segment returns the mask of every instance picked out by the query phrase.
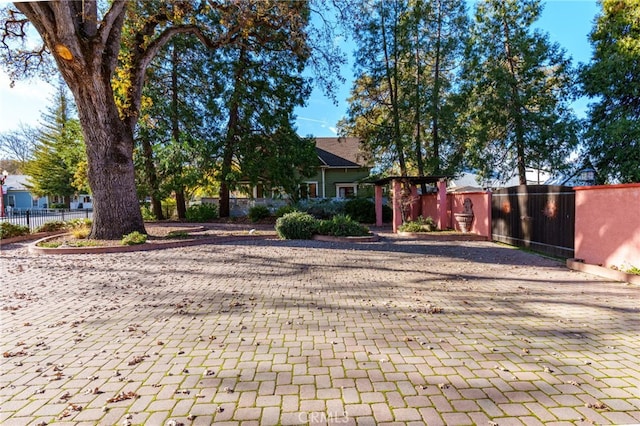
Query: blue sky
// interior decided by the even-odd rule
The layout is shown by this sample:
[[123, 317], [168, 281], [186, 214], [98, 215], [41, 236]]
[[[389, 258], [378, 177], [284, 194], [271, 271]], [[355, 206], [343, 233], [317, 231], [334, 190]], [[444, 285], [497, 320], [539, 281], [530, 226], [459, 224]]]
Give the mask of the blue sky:
[[[587, 38], [599, 9], [596, 0], [547, 0], [541, 17], [537, 24], [538, 27], [548, 33], [551, 41], [559, 43], [573, 59], [575, 64], [588, 61], [591, 56], [591, 47]], [[9, 79], [3, 71], [0, 75], [0, 132], [16, 129], [20, 122], [30, 125], [37, 125], [42, 112], [48, 107], [48, 100], [54, 88], [44, 81], [18, 81], [12, 89], [9, 85]], [[302, 135], [327, 136], [335, 136], [335, 124], [346, 114], [348, 97], [352, 79], [352, 70], [350, 65], [343, 67], [342, 74], [348, 81], [340, 87], [336, 95], [338, 102], [337, 106], [319, 90], [314, 90], [306, 107], [297, 109], [297, 121], [298, 133]], [[574, 104], [574, 108], [579, 116], [583, 116], [586, 109], [587, 100], [580, 100]], [[352, 47], [344, 46], [347, 53], [351, 54]]]

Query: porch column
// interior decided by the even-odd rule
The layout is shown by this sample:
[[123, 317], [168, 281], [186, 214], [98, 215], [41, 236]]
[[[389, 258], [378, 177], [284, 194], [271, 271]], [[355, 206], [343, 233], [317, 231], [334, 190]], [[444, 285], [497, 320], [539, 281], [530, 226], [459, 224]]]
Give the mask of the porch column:
[[375, 185], [375, 204], [376, 226], [380, 227], [383, 225], [382, 204], [383, 187], [379, 185]]
[[400, 224], [401, 226], [403, 221], [401, 204], [402, 200], [402, 193], [401, 182], [398, 180], [393, 180], [392, 183], [393, 215], [393, 232], [396, 233]]
[[437, 201], [438, 216], [437, 221], [437, 225], [439, 229], [443, 230], [448, 228], [449, 224], [448, 216], [447, 211], [447, 198], [446, 179], [439, 179], [437, 186], [438, 190]]

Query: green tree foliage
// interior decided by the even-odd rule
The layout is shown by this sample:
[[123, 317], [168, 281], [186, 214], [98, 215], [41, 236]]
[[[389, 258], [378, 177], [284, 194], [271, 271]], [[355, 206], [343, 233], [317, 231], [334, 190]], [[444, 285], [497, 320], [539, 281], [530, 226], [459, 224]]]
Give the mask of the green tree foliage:
[[210, 52], [200, 44], [196, 38], [188, 35], [178, 35], [161, 50], [149, 67], [142, 105], [141, 114], [136, 134], [137, 149], [135, 157], [138, 180], [138, 190], [141, 196], [151, 196], [153, 213], [160, 220], [163, 216], [160, 201], [173, 193], [176, 195], [178, 216], [183, 217], [186, 213], [185, 201], [203, 177], [208, 164], [207, 142], [214, 140], [213, 135], [216, 128], [205, 126], [207, 115], [218, 116], [218, 112], [203, 105], [208, 92], [214, 87], [210, 85], [212, 77], [208, 75], [204, 63], [216, 52]]
[[[221, 109], [221, 116], [227, 117], [219, 142], [220, 192], [220, 217], [229, 217], [229, 191], [235, 189], [238, 182], [242, 180], [254, 185], [260, 182], [266, 189], [281, 188], [288, 194], [295, 194], [302, 179], [314, 173], [317, 160], [314, 143], [311, 139], [298, 137], [293, 124], [295, 107], [303, 105], [311, 90], [310, 81], [301, 75], [310, 57], [310, 47], [305, 40], [291, 40], [288, 31], [257, 32], [244, 35], [238, 44], [222, 50], [221, 55], [213, 58], [211, 74], [215, 71], [218, 76], [224, 75], [224, 86], [215, 100], [209, 98], [208, 105], [215, 104]], [[300, 26], [306, 27], [310, 12], [307, 4], [298, 1], [293, 7], [299, 8]], [[280, 14], [279, 9], [275, 8], [268, 13]]]
[[[135, 129], [140, 115], [143, 86], [147, 68], [159, 51], [177, 34], [193, 34], [211, 51], [239, 43], [249, 35], [258, 34], [257, 44], [269, 43], [269, 33], [287, 34], [287, 48], [294, 51], [308, 49], [306, 41], [310, 33], [305, 26], [308, 16], [303, 13], [306, 2], [257, 1], [243, 0], [235, 2], [143, 1], [114, 0], [104, 3], [90, 0], [61, 2], [17, 2], [0, 10], [0, 53], [3, 65], [14, 79], [29, 75], [42, 64], [42, 59], [50, 53], [75, 99], [87, 149], [89, 179], [94, 199], [94, 219], [91, 238], [112, 239], [136, 231], [144, 233], [144, 225], [138, 201], [133, 158]], [[42, 44], [34, 49], [24, 48], [34, 44], [24, 44], [31, 24], [41, 36]], [[315, 63], [325, 63], [327, 71], [335, 56], [327, 49], [328, 55], [317, 55]], [[319, 33], [326, 40], [332, 41], [330, 33]]]
[[53, 105], [49, 108], [48, 113], [43, 115], [43, 122], [38, 135], [32, 159], [26, 163], [24, 169], [31, 179], [29, 183], [33, 193], [39, 196], [48, 196], [55, 195], [64, 197], [67, 203], [72, 195], [77, 192], [88, 192], [87, 180], [85, 172], [86, 157], [85, 150], [80, 124], [77, 118], [75, 118], [74, 106], [65, 87], [61, 85], [54, 96]]
[[499, 179], [506, 180], [516, 172], [521, 184], [526, 183], [526, 166], [558, 170], [563, 167], [570, 153], [577, 143], [578, 124], [569, 106], [572, 94], [572, 82], [573, 76], [569, 60], [557, 44], [551, 44], [546, 34], [532, 30], [532, 25], [541, 14], [540, 0], [483, 0], [476, 3], [475, 20], [464, 68], [464, 74], [467, 81], [464, 93], [469, 102], [468, 116], [462, 116], [461, 125], [466, 123], [469, 134], [467, 154], [470, 165], [479, 170], [481, 175], [488, 176], [495, 172]]
[[352, 12], [354, 29], [353, 33], [358, 47], [355, 53], [356, 78], [349, 103], [348, 120], [341, 124], [343, 134], [359, 137], [372, 156], [385, 168], [389, 169], [397, 165], [400, 174], [407, 175], [407, 160], [410, 129], [403, 128], [401, 96], [400, 90], [402, 65], [402, 40], [407, 34], [401, 34], [401, 20], [408, 12], [406, 1], [394, 0], [388, 2], [378, 1], [364, 2], [357, 4]]
[[590, 36], [594, 50], [591, 62], [582, 67], [580, 76], [583, 93], [594, 99], [589, 109], [585, 142], [589, 156], [598, 172], [599, 180], [627, 182], [640, 182], [640, 2], [636, 0], [601, 0], [602, 11]]
[[398, 166], [396, 173], [406, 174], [410, 171], [418, 174], [451, 173], [459, 167], [462, 141], [455, 132], [456, 99], [453, 95], [457, 82], [457, 73], [468, 25], [464, 2], [460, 0], [413, 1], [405, 0], [361, 2], [354, 6], [354, 35], [358, 48], [356, 55], [357, 76], [350, 100], [348, 118], [341, 123], [341, 131], [345, 134], [360, 137], [378, 164], [388, 170]]

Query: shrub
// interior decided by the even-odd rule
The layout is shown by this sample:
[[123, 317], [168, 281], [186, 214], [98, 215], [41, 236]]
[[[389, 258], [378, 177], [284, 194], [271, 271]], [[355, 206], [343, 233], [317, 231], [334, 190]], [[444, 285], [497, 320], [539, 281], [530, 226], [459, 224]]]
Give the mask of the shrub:
[[144, 221], [153, 221], [157, 220], [157, 218], [148, 205], [145, 204], [141, 206], [141, 210], [142, 216]]
[[329, 219], [338, 214], [344, 213], [344, 208], [345, 202], [340, 200], [318, 199], [320, 200], [302, 200], [295, 205], [299, 211], [306, 212], [318, 219]]
[[303, 212], [291, 212], [277, 219], [275, 227], [278, 236], [283, 239], [310, 239], [316, 231], [318, 226], [318, 222], [314, 217], [307, 213]]
[[278, 219], [286, 214], [298, 211], [294, 206], [289, 205], [285, 205], [283, 206], [282, 206], [276, 210], [275, 215]]
[[71, 230], [71, 234], [77, 239], [84, 239], [88, 237], [91, 231], [90, 227], [86, 226], [81, 226], [74, 228]]
[[67, 229], [72, 230], [76, 228], [91, 228], [92, 224], [92, 220], [90, 219], [73, 219], [66, 222], [67, 226]]
[[20, 236], [29, 235], [30, 231], [29, 227], [25, 226], [18, 225], [7, 222], [2, 222], [0, 225], [0, 239], [6, 239]]
[[640, 268], [634, 266], [626, 270], [627, 273], [636, 275], [640, 275]]
[[66, 207], [67, 206], [63, 203], [52, 203], [50, 206], [51, 209], [65, 209]]
[[354, 198], [346, 202], [344, 206], [344, 210], [345, 214], [349, 215], [352, 219], [358, 222], [365, 223], [375, 223], [376, 219], [375, 214], [375, 203], [370, 200], [366, 198]]
[[122, 246], [123, 245], [132, 245], [141, 244], [145, 243], [147, 239], [147, 235], [136, 231], [133, 232], [128, 234], [124, 236], [123, 237], [121, 241]]
[[52, 222], [47, 222], [35, 229], [35, 232], [52, 232], [64, 230], [68, 228], [68, 224], [66, 222], [62, 221], [50, 221]]
[[353, 236], [364, 236], [369, 234], [369, 230], [367, 227], [352, 219], [347, 215], [337, 215], [332, 218], [333, 219], [321, 221], [318, 227], [318, 233], [322, 235], [327, 235], [340, 237]]
[[411, 221], [403, 223], [398, 229], [399, 231], [404, 232], [414, 232], [412, 233], [421, 232], [430, 232], [436, 230], [437, 228], [435, 221], [430, 217], [424, 218], [420, 215], [415, 221]]
[[57, 248], [61, 246], [62, 244], [62, 242], [58, 241], [46, 241], [38, 244], [39, 247], [48, 248]]
[[74, 219], [66, 222], [66, 227], [75, 238], [79, 239], [83, 239], [88, 237], [90, 233], [92, 223], [91, 219]]
[[203, 203], [190, 206], [186, 212], [186, 220], [190, 222], [206, 222], [210, 220], [218, 217], [218, 208], [216, 204], [207, 203]]
[[263, 205], [255, 205], [249, 209], [248, 214], [249, 219], [253, 222], [257, 222], [270, 216], [270, 213], [269, 208]]

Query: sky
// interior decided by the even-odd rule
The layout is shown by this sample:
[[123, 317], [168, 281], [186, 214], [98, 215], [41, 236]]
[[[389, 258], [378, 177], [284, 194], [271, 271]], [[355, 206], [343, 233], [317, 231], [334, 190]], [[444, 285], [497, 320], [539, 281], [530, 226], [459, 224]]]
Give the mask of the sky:
[[[560, 44], [573, 59], [574, 64], [589, 62], [591, 55], [591, 46], [588, 39], [588, 35], [592, 29], [599, 7], [596, 0], [546, 0], [541, 18], [535, 25], [547, 33], [551, 41]], [[17, 81], [12, 89], [10, 85], [10, 81], [5, 71], [0, 71], [0, 132], [15, 130], [22, 124], [37, 126], [42, 114], [49, 105], [54, 86], [40, 80]], [[319, 90], [314, 90], [305, 107], [296, 109], [298, 133], [303, 136], [309, 135], [330, 137], [336, 135], [336, 123], [345, 116], [348, 107], [347, 102], [353, 78], [351, 65], [345, 65], [341, 71], [346, 80], [345, 84], [339, 86], [336, 96], [338, 102], [336, 105]], [[574, 103], [574, 109], [579, 117], [584, 116], [588, 101], [583, 99]], [[344, 45], [347, 54], [352, 54], [353, 45]]]

